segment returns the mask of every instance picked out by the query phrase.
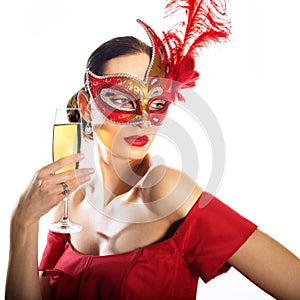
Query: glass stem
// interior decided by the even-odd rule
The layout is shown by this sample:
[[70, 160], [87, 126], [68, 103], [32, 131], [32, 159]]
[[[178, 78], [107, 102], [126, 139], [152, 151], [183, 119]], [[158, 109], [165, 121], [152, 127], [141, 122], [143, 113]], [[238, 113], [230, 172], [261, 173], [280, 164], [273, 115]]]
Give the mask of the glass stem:
[[68, 221], [68, 215], [69, 211], [67, 210], [69, 210], [68, 203], [68, 197], [65, 197], [63, 201], [64, 201], [63, 206], [63, 213], [62, 222], [68, 223], [69, 219]]

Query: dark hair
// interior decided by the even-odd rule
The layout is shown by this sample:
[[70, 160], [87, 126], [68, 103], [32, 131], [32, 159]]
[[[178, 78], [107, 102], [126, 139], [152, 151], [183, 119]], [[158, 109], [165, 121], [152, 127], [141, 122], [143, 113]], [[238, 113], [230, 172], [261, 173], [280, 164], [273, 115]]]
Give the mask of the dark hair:
[[140, 40], [132, 36], [126, 36], [114, 38], [104, 43], [97, 48], [90, 56], [87, 62], [87, 68], [91, 70], [94, 73], [98, 75], [102, 75], [106, 64], [109, 60], [120, 56], [127, 55], [131, 54], [144, 53], [151, 56], [152, 52], [152, 48]]
[[[121, 37], [114, 38], [100, 45], [90, 56], [87, 62], [86, 67], [94, 73], [98, 75], [102, 75], [105, 68], [106, 63], [111, 59], [121, 56], [125, 55], [141, 53], [145, 53], [151, 57], [152, 53], [152, 47], [151, 47], [140, 40], [132, 36], [125, 36]], [[85, 88], [82, 88], [72, 96], [68, 102], [67, 107], [71, 108], [77, 108], [77, 94]], [[76, 117], [72, 116], [72, 120], [76, 121]]]

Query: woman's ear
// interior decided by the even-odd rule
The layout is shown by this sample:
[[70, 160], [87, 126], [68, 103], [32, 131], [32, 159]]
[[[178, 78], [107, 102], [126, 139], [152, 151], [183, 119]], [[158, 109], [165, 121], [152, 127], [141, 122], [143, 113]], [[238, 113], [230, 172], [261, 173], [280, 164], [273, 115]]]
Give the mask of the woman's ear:
[[83, 90], [80, 90], [77, 95], [77, 101], [78, 107], [82, 116], [87, 122], [91, 122], [92, 121], [90, 104], [89, 101], [89, 97], [87, 93]]

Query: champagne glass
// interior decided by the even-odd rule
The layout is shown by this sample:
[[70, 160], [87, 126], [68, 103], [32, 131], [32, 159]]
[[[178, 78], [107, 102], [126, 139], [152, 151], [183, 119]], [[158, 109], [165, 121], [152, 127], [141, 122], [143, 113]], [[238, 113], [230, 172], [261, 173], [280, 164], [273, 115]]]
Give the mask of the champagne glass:
[[[65, 156], [75, 154], [80, 152], [81, 138], [81, 116], [78, 109], [74, 108], [57, 108], [55, 114], [55, 119], [53, 128], [52, 151], [53, 161]], [[52, 231], [60, 233], [73, 233], [78, 232], [82, 230], [82, 226], [77, 224], [72, 223], [69, 219], [68, 194], [63, 201], [63, 215], [61, 219], [58, 223], [51, 224], [48, 228]], [[79, 163], [73, 163], [59, 170], [57, 173], [78, 168]], [[67, 188], [66, 184], [63, 189]], [[62, 189], [64, 184], [62, 183]], [[78, 118], [73, 118], [76, 116]]]

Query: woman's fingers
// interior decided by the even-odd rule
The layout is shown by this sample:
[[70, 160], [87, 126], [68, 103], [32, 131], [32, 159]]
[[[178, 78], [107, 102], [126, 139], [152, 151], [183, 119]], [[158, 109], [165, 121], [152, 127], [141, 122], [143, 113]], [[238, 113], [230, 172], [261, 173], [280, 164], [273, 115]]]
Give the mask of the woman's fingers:
[[70, 165], [78, 162], [84, 158], [83, 154], [79, 153], [61, 158], [56, 161], [49, 164], [39, 170], [36, 174], [35, 178], [36, 184], [40, 187], [40, 191], [42, 194], [47, 193], [51, 190], [51, 193], [60, 194], [64, 192], [63, 183], [67, 184], [69, 190], [74, 191], [79, 185], [84, 183], [90, 179], [90, 175], [95, 171], [91, 168], [77, 169], [73, 169], [65, 171], [62, 171], [62, 169]]
[[[70, 192], [70, 193], [77, 189], [79, 185], [80, 185], [90, 180], [92, 172], [93, 174], [95, 169], [88, 168], [83, 169], [73, 170], [66, 171], [62, 173], [49, 175], [43, 178], [39, 179], [38, 177], [36, 178], [37, 192], [39, 196], [44, 198], [53, 199], [54, 203], [58, 203], [66, 196], [65, 192], [67, 188]], [[65, 189], [63, 184], [66, 184]]]
[[70, 170], [64, 172], [53, 175], [49, 175], [44, 179], [50, 179], [55, 183], [60, 183], [73, 180], [79, 180], [83, 177], [89, 176], [94, 173], [94, 169], [92, 168], [84, 168], [80, 169]]
[[22, 196], [21, 196], [17, 210], [17, 214], [21, 215], [24, 219], [24, 222], [29, 222], [31, 223], [36, 221], [43, 215], [63, 200], [66, 195], [66, 191], [72, 192], [78, 188], [78, 186], [90, 180], [92, 174], [95, 170], [89, 168], [70, 170], [55, 174], [57, 171], [71, 163], [77, 162], [84, 157], [81, 155], [75, 155], [63, 158], [44, 167], [38, 171]]
[[59, 193], [64, 193], [66, 187], [64, 188], [63, 184], [67, 184], [67, 189], [71, 192], [72, 192], [76, 189], [82, 184], [90, 180], [91, 178], [91, 174], [95, 173], [94, 172], [94, 169], [88, 168], [84, 168], [86, 169], [71, 170], [61, 173], [54, 175], [50, 175], [43, 179], [42, 181], [46, 183], [48, 182], [52, 184], [56, 185], [55, 191]]
[[40, 179], [45, 177], [48, 175], [54, 174], [63, 168], [78, 162], [84, 158], [84, 155], [81, 153], [77, 153], [79, 154], [76, 154], [64, 157], [57, 160], [47, 165], [38, 171], [37, 177]]

